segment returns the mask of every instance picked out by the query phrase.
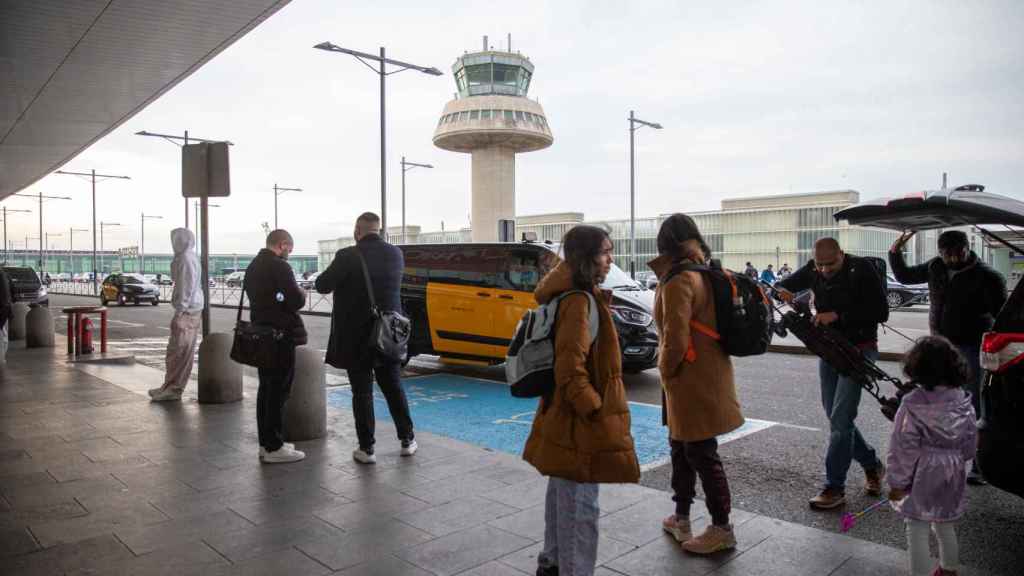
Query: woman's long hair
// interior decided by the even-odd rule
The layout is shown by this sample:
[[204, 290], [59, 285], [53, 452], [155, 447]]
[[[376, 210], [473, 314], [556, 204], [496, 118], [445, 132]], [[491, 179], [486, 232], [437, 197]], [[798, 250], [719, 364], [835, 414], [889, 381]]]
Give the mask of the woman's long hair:
[[680, 213], [675, 213], [668, 217], [661, 225], [657, 238], [657, 247], [660, 255], [669, 255], [674, 260], [680, 260], [686, 256], [682, 248], [683, 243], [689, 240], [696, 240], [706, 260], [710, 258], [711, 252], [693, 219], [687, 215]]
[[601, 228], [588, 225], [578, 225], [569, 230], [563, 238], [562, 244], [565, 260], [572, 272], [572, 281], [575, 288], [585, 290], [591, 290], [594, 286], [594, 281], [598, 265], [596, 261], [600, 254], [605, 239], [611, 240], [608, 232]]

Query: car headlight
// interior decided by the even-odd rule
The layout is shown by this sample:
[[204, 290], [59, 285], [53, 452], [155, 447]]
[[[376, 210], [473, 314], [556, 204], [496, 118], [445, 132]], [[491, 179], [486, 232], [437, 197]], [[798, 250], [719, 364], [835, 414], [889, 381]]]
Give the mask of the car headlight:
[[45, 286], [41, 286], [40, 289], [39, 293], [39, 297], [43, 297], [47, 295], [48, 293], [47, 289]]
[[618, 306], [612, 306], [611, 311], [617, 319], [626, 324], [644, 327], [650, 325], [653, 319], [651, 315], [645, 312], [630, 307]]

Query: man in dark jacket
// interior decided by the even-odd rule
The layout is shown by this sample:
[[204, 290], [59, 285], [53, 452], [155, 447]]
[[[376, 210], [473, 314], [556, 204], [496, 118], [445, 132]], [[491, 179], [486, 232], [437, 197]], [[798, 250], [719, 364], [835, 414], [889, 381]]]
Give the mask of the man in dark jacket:
[[[1001, 275], [983, 262], [970, 250], [966, 233], [959, 230], [948, 230], [939, 235], [938, 242], [939, 256], [919, 265], [908, 268], [901, 249], [916, 232], [901, 235], [890, 249], [889, 260], [892, 271], [897, 280], [906, 284], [929, 283], [929, 323], [931, 332], [948, 338], [967, 359], [972, 372], [967, 387], [978, 419], [982, 417], [980, 386], [981, 379], [980, 348], [983, 334], [991, 329], [994, 320], [1007, 298], [1006, 282]], [[981, 484], [985, 482], [975, 463], [967, 479], [971, 484]]]
[[0, 268], [0, 368], [6, 364], [6, 357], [9, 341], [8, 333], [10, 320], [13, 316], [13, 311], [12, 292], [9, 277], [1, 266]]
[[[868, 359], [878, 359], [877, 334], [878, 324], [888, 319], [888, 308], [885, 291], [875, 267], [865, 259], [843, 253], [837, 241], [832, 238], [821, 238], [814, 245], [814, 260], [775, 285], [786, 300], [791, 300], [794, 292], [811, 289], [814, 295], [816, 313], [813, 320], [816, 325], [827, 325], [837, 330], [862, 351]], [[824, 489], [808, 502], [814, 509], [832, 509], [845, 503], [845, 484], [851, 461], [856, 460], [866, 472], [866, 493], [876, 497], [880, 495], [884, 468], [874, 448], [867, 443], [855, 424], [862, 388], [856, 381], [840, 374], [824, 360], [819, 360], [819, 371], [823, 406], [830, 423], [830, 438], [826, 458], [826, 483]]]
[[381, 311], [402, 311], [400, 294], [404, 263], [402, 251], [380, 237], [380, 217], [367, 211], [357, 219], [354, 233], [356, 245], [338, 251], [329, 267], [316, 278], [315, 287], [320, 294], [334, 293], [331, 329], [325, 361], [332, 366], [347, 370], [353, 395], [352, 403], [359, 446], [353, 453], [353, 458], [360, 463], [371, 464], [375, 462], [374, 443], [375, 422], [373, 400], [373, 382], [374, 376], [386, 400], [400, 440], [402, 456], [411, 456], [417, 449], [408, 403], [401, 381], [401, 363], [378, 357], [370, 345], [370, 333], [373, 326], [373, 318], [364, 268], [368, 271], [376, 304]]
[[259, 368], [259, 384], [257, 400], [257, 419], [261, 461], [268, 463], [295, 462], [306, 456], [291, 444], [283, 442], [282, 430], [283, 408], [289, 396], [294, 376], [295, 348], [307, 342], [307, 333], [298, 311], [305, 305], [306, 295], [296, 283], [293, 271], [287, 260], [293, 249], [293, 239], [286, 230], [273, 230], [267, 237], [266, 248], [262, 249], [247, 267], [244, 279], [245, 291], [250, 304], [252, 324], [270, 326], [284, 332], [285, 336], [279, 343], [279, 365], [272, 369]]

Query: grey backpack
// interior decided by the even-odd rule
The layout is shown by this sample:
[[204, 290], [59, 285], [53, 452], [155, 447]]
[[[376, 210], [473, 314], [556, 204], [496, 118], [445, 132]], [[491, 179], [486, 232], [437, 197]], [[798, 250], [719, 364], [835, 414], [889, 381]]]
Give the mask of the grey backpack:
[[576, 293], [586, 294], [590, 301], [589, 338], [591, 346], [598, 335], [599, 319], [597, 303], [592, 294], [579, 290], [574, 290], [562, 294], [547, 303], [525, 313], [518, 323], [506, 357], [505, 369], [507, 382], [510, 384], [512, 397], [529, 398], [549, 395], [554, 391], [555, 329], [559, 304], [566, 296]]

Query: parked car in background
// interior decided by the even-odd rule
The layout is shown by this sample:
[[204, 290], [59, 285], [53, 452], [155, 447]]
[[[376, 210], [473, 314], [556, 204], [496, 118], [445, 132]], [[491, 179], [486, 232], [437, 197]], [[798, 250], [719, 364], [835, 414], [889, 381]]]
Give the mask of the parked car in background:
[[244, 271], [237, 271], [230, 274], [225, 278], [224, 282], [226, 286], [231, 287], [241, 287], [244, 279], [245, 273]]
[[29, 304], [36, 304], [48, 307], [49, 301], [47, 288], [42, 283], [35, 270], [28, 267], [3, 267], [10, 280], [11, 284], [11, 295], [13, 303], [22, 302]]
[[928, 302], [929, 289], [927, 284], [906, 285], [897, 281], [893, 275], [887, 273], [887, 300], [890, 308], [897, 308], [903, 306]]
[[112, 300], [123, 306], [130, 301], [137, 305], [141, 302], [148, 302], [154, 306], [158, 305], [160, 296], [160, 290], [158, 286], [147, 281], [143, 275], [135, 273], [116, 273], [108, 276], [102, 283], [100, 294], [101, 305], [105, 305]]
[[71, 281], [71, 273], [56, 273], [51, 275], [51, 281]]
[[296, 277], [297, 284], [304, 289], [310, 289], [314, 287], [315, 281], [319, 274], [320, 273], [313, 273], [304, 277], [301, 275], [297, 274]]
[[93, 272], [84, 272], [82, 273], [78, 273], [73, 276], [73, 281], [80, 283], [87, 283], [93, 281]]

